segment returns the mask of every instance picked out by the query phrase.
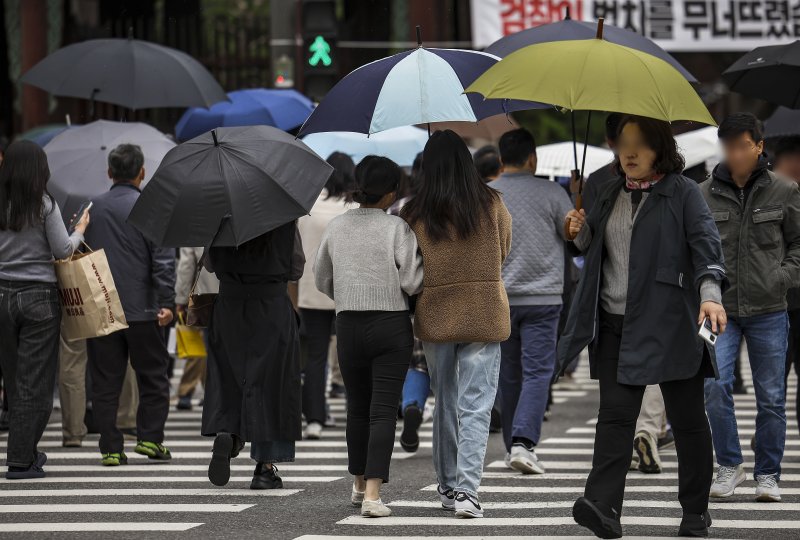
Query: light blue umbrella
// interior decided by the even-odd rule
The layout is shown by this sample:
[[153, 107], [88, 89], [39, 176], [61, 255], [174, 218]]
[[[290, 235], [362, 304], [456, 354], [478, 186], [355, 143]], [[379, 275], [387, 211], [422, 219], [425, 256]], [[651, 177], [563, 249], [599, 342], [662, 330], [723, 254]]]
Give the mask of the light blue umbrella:
[[369, 136], [365, 134], [352, 132], [329, 132], [313, 133], [304, 137], [303, 141], [322, 158], [326, 158], [334, 152], [341, 152], [350, 156], [356, 164], [368, 155], [374, 155], [386, 157], [403, 167], [410, 167], [418, 153], [422, 151], [428, 140], [427, 131], [411, 126], [390, 129]]
[[175, 127], [176, 138], [181, 141], [188, 140], [216, 128], [258, 125], [267, 125], [286, 131], [290, 131], [302, 125], [313, 110], [313, 103], [301, 93], [291, 89], [272, 89], [257, 88], [234, 91], [227, 94], [230, 101], [219, 102], [208, 108], [198, 107], [187, 109]]

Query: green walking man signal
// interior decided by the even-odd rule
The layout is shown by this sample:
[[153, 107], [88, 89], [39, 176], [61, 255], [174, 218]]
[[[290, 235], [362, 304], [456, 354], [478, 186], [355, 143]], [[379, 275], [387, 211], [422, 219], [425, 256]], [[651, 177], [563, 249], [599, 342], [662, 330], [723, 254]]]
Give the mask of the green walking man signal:
[[331, 47], [329, 43], [321, 36], [317, 36], [309, 47], [309, 51], [314, 54], [308, 60], [309, 65], [315, 67], [322, 63], [323, 66], [329, 66], [333, 63], [330, 55]]

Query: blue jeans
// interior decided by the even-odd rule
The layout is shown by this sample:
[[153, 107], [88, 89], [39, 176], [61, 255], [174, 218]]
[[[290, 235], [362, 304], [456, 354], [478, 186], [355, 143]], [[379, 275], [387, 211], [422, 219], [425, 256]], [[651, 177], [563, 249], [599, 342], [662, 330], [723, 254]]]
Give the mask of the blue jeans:
[[430, 389], [430, 377], [428, 373], [411, 368], [407, 371], [402, 393], [402, 409], [414, 404], [423, 411]]
[[735, 361], [739, 351], [742, 334], [747, 343], [757, 406], [756, 427], [756, 443], [754, 475], [781, 474], [780, 466], [784, 451], [786, 430], [785, 399], [785, 360], [788, 338], [788, 317], [786, 311], [743, 318], [731, 318], [723, 335], [717, 340], [716, 355], [720, 380], [707, 379], [705, 383], [705, 401], [718, 463], [722, 466], [734, 467], [743, 463], [732, 394]]
[[499, 382], [499, 392], [502, 415], [503, 436], [506, 450], [510, 451], [513, 437], [525, 438], [535, 444], [539, 443], [544, 415], [548, 400], [549, 388], [555, 364], [557, 331], [561, 308], [560, 304], [547, 306], [511, 306], [511, 336], [501, 345], [502, 355]]
[[445, 489], [450, 489], [476, 496], [481, 479], [489, 433], [491, 411], [496, 395], [501, 354], [499, 343], [426, 343], [424, 348], [436, 403], [433, 428], [433, 461], [439, 484]]

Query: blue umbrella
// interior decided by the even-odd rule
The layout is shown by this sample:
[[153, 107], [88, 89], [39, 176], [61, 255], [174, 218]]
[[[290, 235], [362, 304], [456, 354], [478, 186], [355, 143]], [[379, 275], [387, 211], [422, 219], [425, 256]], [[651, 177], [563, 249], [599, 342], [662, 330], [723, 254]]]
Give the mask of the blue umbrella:
[[234, 91], [227, 94], [230, 101], [218, 102], [207, 109], [200, 107], [187, 109], [175, 127], [176, 138], [182, 142], [219, 127], [231, 127], [257, 125], [267, 125], [286, 131], [300, 127], [313, 110], [313, 103], [299, 92], [289, 89], [268, 89], [258, 88]]
[[[526, 46], [547, 42], [592, 39], [596, 37], [597, 31], [597, 23], [578, 21], [567, 18], [565, 20], [526, 29], [504, 37], [487, 47], [485, 52], [495, 55], [502, 58]], [[605, 24], [603, 28], [603, 39], [612, 43], [635, 49], [659, 58], [674, 66], [689, 82], [696, 83], [697, 79], [682, 66], [677, 60], [651, 40], [638, 33], [622, 28]]]
[[56, 136], [76, 125], [54, 124], [49, 124], [29, 130], [18, 137], [21, 139], [28, 140], [36, 143], [43, 148], [48, 143]]
[[478, 51], [452, 49], [420, 48], [400, 53], [365, 65], [351, 72], [331, 89], [300, 130], [300, 136], [318, 132], [343, 131], [371, 134], [397, 127], [448, 121], [477, 121], [487, 117], [527, 109], [548, 107], [548, 105], [513, 100], [485, 100], [477, 94], [464, 95], [464, 89], [500, 59], [496, 56]]
[[303, 138], [303, 142], [321, 157], [326, 158], [334, 152], [342, 152], [350, 156], [356, 164], [368, 155], [375, 155], [389, 158], [402, 167], [411, 167], [418, 153], [422, 152], [428, 140], [427, 131], [411, 126], [390, 129], [373, 135], [349, 132], [335, 132], [313, 133]]

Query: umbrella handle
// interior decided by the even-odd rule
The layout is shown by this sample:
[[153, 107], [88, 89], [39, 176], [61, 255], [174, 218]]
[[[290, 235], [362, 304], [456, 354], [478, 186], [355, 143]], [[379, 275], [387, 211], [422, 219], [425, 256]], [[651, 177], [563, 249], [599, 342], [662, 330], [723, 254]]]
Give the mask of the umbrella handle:
[[576, 193], [575, 204], [575, 209], [579, 211], [583, 208], [582, 201], [582, 193], [578, 193], [577, 195]]

